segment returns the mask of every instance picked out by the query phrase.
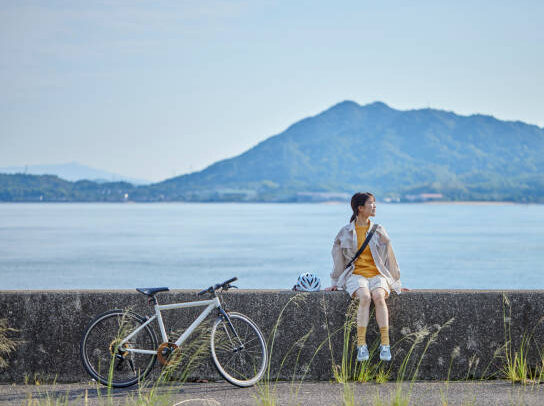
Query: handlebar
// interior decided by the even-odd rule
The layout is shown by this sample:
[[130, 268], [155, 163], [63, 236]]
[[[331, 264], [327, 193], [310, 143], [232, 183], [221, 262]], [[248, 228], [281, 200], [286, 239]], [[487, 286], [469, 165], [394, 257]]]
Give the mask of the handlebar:
[[231, 287], [230, 284], [238, 279], [237, 277], [234, 277], [230, 279], [221, 283], [213, 285], [208, 288], [203, 290], [198, 293], [198, 296], [208, 293], [214, 293], [216, 290], [221, 289], [227, 290]]

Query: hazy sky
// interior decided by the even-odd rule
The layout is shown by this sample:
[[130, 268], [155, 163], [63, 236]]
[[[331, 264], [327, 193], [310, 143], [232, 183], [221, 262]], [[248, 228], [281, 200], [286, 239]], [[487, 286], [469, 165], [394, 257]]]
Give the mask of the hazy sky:
[[500, 119], [521, 120], [544, 127], [544, 2], [540, 0], [418, 1], [145, 1], [44, 1], [0, 0], [0, 166], [76, 162], [133, 177], [159, 180], [202, 168], [220, 159], [237, 155], [306, 116], [314, 115], [347, 98], [363, 104], [379, 100], [399, 109], [434, 107], [466, 115], [476, 113], [492, 114]]

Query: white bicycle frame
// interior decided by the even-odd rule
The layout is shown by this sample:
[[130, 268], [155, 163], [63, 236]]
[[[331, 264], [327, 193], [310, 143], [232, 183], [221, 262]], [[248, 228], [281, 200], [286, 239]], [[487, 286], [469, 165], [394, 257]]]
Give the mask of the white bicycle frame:
[[[144, 323], [122, 340], [119, 345], [120, 346], [126, 343], [150, 323], [157, 319], [162, 337], [164, 343], [168, 342], [168, 337], [165, 328], [161, 313], [161, 310], [167, 310], [181, 308], [185, 308], [207, 306], [199, 316], [193, 322], [177, 340], [174, 344], [179, 347], [214, 309], [220, 308], [221, 305], [218, 297], [212, 298], [214, 299], [188, 302], [160, 305], [156, 301], [154, 306], [155, 310], [155, 314]], [[135, 353], [148, 354], [152, 355], [157, 353], [157, 351], [147, 350], [127, 347], [124, 351]]]

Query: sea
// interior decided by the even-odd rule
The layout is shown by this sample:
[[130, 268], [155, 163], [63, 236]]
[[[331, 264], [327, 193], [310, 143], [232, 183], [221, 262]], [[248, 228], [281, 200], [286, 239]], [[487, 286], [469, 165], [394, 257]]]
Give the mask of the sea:
[[[0, 203], [0, 290], [33, 289], [127, 289], [168, 286], [172, 289], [201, 289], [234, 276], [238, 277], [237, 286], [242, 289], [291, 289], [300, 273], [309, 272], [317, 274], [326, 288], [330, 283], [329, 275], [332, 268], [331, 247], [338, 230], [349, 221], [351, 210], [348, 203], [322, 204], [178, 203], [136, 204], [132, 203]], [[412, 204], [394, 204], [378, 203], [375, 221], [384, 226], [390, 236], [400, 268], [402, 284], [411, 289], [544, 289], [544, 205], [460, 203]]]

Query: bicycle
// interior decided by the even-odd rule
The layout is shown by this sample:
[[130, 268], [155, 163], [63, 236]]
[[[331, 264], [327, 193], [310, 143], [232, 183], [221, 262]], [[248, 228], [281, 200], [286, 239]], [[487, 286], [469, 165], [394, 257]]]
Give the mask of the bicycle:
[[[218, 309], [218, 315], [211, 328], [210, 341], [210, 350], [213, 362], [220, 375], [232, 384], [241, 387], [251, 387], [263, 377], [267, 363], [267, 349], [263, 334], [255, 323], [246, 316], [240, 313], [224, 311], [217, 293], [218, 289], [222, 292], [234, 287], [231, 283], [238, 279], [236, 277], [202, 290], [198, 295], [210, 294], [212, 299], [159, 305], [155, 294], [170, 290], [166, 287], [154, 288], [138, 288], [137, 291], [147, 296], [150, 304], [154, 305], [154, 315], [146, 318], [131, 311], [117, 309], [105, 312], [95, 317], [86, 328], [80, 343], [80, 356], [86, 371], [96, 380], [105, 385], [116, 387], [127, 387], [143, 380], [151, 371], [157, 358], [164, 365], [169, 363], [177, 350], [213, 310]], [[161, 313], [162, 310], [196, 307], [207, 306], [185, 331], [175, 341], [169, 340]], [[163, 341], [159, 345], [155, 332], [149, 325], [156, 319]]]

